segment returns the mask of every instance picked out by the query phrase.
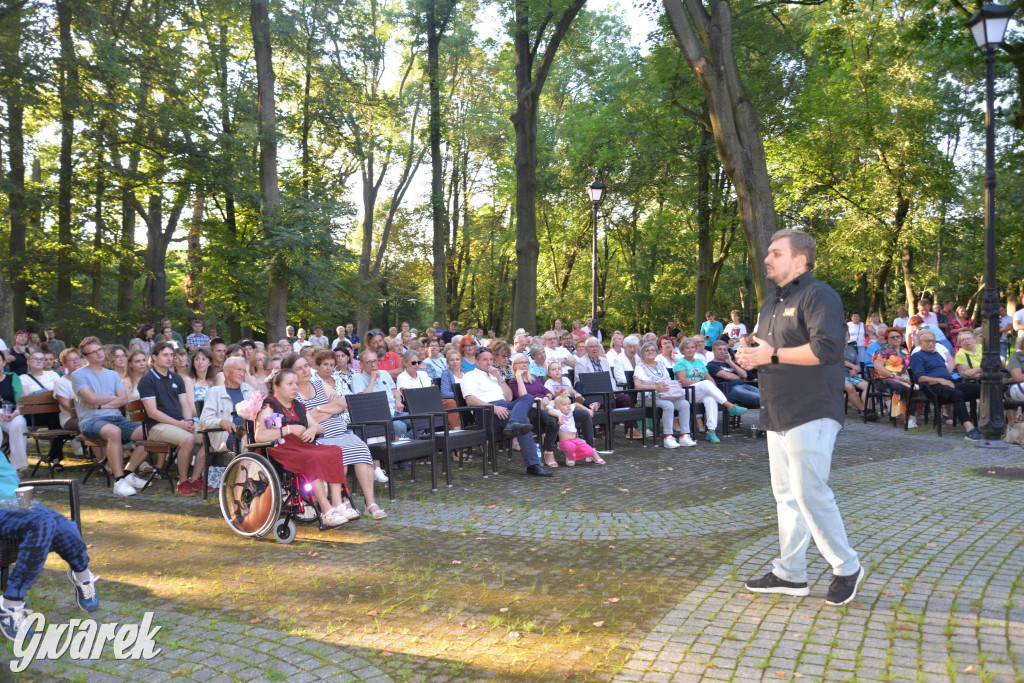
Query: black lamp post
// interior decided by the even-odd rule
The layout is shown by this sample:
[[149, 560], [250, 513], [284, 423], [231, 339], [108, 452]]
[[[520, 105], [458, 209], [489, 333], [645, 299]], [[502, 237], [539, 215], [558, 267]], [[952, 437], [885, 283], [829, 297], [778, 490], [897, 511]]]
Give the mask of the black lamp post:
[[995, 218], [995, 190], [996, 184], [994, 138], [994, 67], [996, 51], [1001, 44], [1014, 9], [990, 2], [973, 15], [966, 25], [971, 31], [977, 46], [985, 56], [986, 68], [986, 155], [985, 178], [985, 275], [982, 305], [984, 344], [982, 361], [980, 414], [978, 426], [986, 442], [1000, 444], [1005, 428], [1005, 416], [1002, 397], [1002, 365], [999, 354], [999, 298], [996, 285]]
[[591, 333], [596, 336], [598, 332], [598, 234], [598, 207], [603, 200], [606, 188], [596, 175], [587, 188], [592, 205], [593, 238], [592, 245], [592, 316]]

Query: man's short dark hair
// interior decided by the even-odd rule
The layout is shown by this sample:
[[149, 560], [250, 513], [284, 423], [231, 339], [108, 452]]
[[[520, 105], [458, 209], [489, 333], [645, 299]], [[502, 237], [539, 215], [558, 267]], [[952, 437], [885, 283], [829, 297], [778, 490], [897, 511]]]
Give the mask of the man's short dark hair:
[[169, 348], [173, 350], [174, 346], [171, 342], [165, 341], [161, 341], [154, 344], [151, 349], [151, 355], [156, 356], [160, 354], [164, 349]]
[[241, 348], [249, 347], [251, 348], [255, 348], [255, 342], [249, 339], [245, 339], [238, 343]]
[[476, 357], [478, 358], [483, 354], [493, 355], [492, 351], [487, 347], [481, 347], [477, 352]]
[[789, 240], [792, 254], [804, 254], [807, 261], [807, 271], [809, 272], [813, 270], [816, 252], [816, 244], [814, 238], [802, 230], [788, 229], [778, 231], [771, 236], [769, 243], [774, 242], [779, 239], [785, 238]]
[[215, 337], [210, 340], [209, 344], [210, 348], [214, 347], [215, 345], [222, 344], [227, 345], [226, 341], [219, 337]]

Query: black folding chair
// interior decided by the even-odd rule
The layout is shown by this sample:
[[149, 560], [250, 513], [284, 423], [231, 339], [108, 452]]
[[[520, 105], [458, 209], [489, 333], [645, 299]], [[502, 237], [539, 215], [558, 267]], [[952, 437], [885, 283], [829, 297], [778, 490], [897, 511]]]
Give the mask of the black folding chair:
[[[584, 373], [580, 372], [577, 391], [584, 395], [585, 402], [589, 404], [592, 398], [601, 403], [601, 408], [594, 416], [596, 424], [600, 415], [605, 427], [606, 448], [611, 451], [614, 446], [613, 432], [615, 424], [633, 421], [643, 422], [647, 416], [646, 391], [624, 390], [616, 392], [613, 388], [610, 375], [606, 372], [596, 372]], [[631, 397], [633, 405], [629, 407], [616, 407], [614, 393], [625, 393]], [[646, 446], [646, 429], [642, 432], [642, 444]]]
[[350, 428], [365, 441], [374, 457], [386, 463], [389, 478], [388, 485], [390, 501], [396, 499], [394, 494], [396, 474], [394, 464], [405, 461], [412, 461], [411, 479], [415, 481], [416, 459], [428, 458], [431, 471], [432, 490], [437, 492], [437, 454], [440, 449], [433, 436], [440, 427], [437, 423], [439, 416], [430, 414], [410, 414], [402, 419], [417, 419], [420, 425], [429, 424], [428, 431], [420, 433], [415, 429], [411, 430], [406, 439], [396, 442], [392, 415], [385, 393], [376, 391], [369, 393], [359, 393], [346, 396], [350, 418]]
[[[443, 407], [442, 399], [439, 387], [429, 387], [404, 390], [405, 403], [411, 413], [423, 415], [435, 415], [441, 417], [441, 428], [434, 432], [435, 439], [444, 454], [444, 467], [447, 485], [451, 486], [450, 462], [448, 456], [453, 452], [477, 446], [481, 447], [483, 454], [483, 476], [487, 477], [489, 433], [484, 427], [484, 408], [480, 406], [457, 407], [447, 410]], [[447, 415], [455, 413], [461, 416], [474, 415], [474, 420], [463, 419], [463, 429], [450, 430]], [[413, 429], [417, 431], [432, 428], [421, 418], [412, 418]], [[459, 468], [463, 468], [463, 461], [459, 459]], [[467, 422], [473, 423], [466, 427]]]

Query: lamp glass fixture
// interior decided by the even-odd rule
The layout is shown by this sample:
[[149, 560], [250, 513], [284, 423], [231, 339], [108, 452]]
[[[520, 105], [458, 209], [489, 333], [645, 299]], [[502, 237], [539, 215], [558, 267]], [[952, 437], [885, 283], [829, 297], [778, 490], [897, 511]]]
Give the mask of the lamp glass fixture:
[[595, 178], [589, 186], [588, 184], [588, 193], [592, 202], [596, 204], [600, 203], [603, 199], [606, 187], [599, 179]]
[[1001, 45], [1010, 20], [1015, 10], [995, 3], [987, 3], [977, 12], [971, 18], [966, 25], [970, 30], [978, 48], [984, 52], [990, 49], [994, 49]]

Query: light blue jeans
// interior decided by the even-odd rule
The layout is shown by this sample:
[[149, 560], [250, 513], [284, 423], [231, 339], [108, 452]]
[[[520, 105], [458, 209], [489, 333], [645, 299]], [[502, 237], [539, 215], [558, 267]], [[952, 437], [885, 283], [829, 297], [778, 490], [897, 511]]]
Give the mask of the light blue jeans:
[[781, 579], [792, 582], [807, 582], [806, 552], [812, 537], [821, 553], [833, 568], [834, 574], [845, 576], [855, 573], [860, 565], [857, 553], [850, 547], [841, 516], [832, 491], [827, 483], [835, 439], [841, 427], [836, 420], [821, 418], [784, 431], [767, 431], [772, 490], [776, 500], [780, 543], [780, 557], [773, 561], [773, 573]]

